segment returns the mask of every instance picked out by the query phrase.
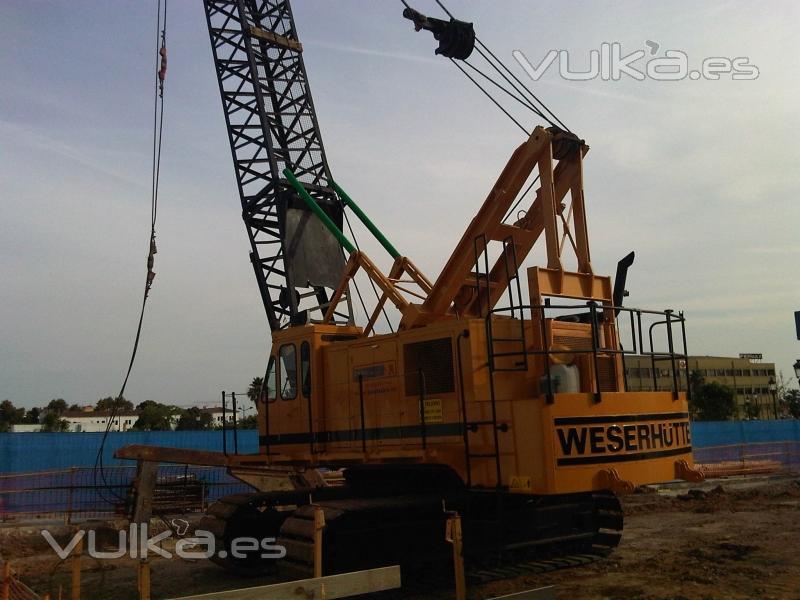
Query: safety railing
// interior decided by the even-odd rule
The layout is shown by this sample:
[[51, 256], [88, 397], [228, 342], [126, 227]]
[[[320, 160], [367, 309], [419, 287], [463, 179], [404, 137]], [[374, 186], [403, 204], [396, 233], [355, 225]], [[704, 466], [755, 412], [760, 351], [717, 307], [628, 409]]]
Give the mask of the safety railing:
[[221, 424], [213, 423], [221, 432], [223, 454], [229, 455], [232, 449], [233, 454], [239, 455], [239, 431], [245, 429], [254, 428], [251, 423], [250, 427], [242, 426], [241, 422], [246, 419], [246, 412], [257, 410], [252, 406], [245, 407], [240, 401], [243, 397], [246, 401], [250, 401], [251, 393], [242, 393], [221, 391]]
[[[67, 523], [77, 520], [127, 514], [130, 510], [133, 480], [136, 475], [136, 466], [115, 466], [103, 468], [102, 472], [87, 467], [28, 473], [0, 474], [0, 521], [17, 520], [29, 518], [61, 518]], [[207, 505], [222, 496], [250, 490], [248, 486], [228, 475], [223, 468], [181, 465], [160, 465], [154, 495], [154, 513], [159, 514], [173, 514], [205, 510]]]
[[[545, 304], [503, 307], [490, 310], [486, 317], [486, 324], [489, 365], [492, 372], [498, 370], [497, 359], [519, 356], [540, 356], [545, 358], [544, 363], [546, 379], [551, 382], [551, 357], [582, 354], [591, 356], [596, 401], [600, 401], [601, 384], [599, 362], [601, 357], [621, 356], [624, 364], [626, 356], [641, 356], [649, 358], [652, 364], [654, 390], [658, 390], [655, 366], [657, 362], [669, 361], [672, 382], [671, 390], [676, 400], [681, 387], [679, 380], [681, 372], [686, 380], [685, 390], [690, 393], [685, 321], [683, 313], [670, 310], [660, 311], [603, 305], [593, 301], [577, 304], [556, 304], [545, 298]], [[530, 323], [536, 323], [540, 340], [523, 341], [523, 349], [503, 352], [494, 351], [497, 340], [494, 335], [497, 317], [512, 317], [530, 314]], [[590, 325], [589, 347], [554, 348], [550, 341], [550, 330], [547, 323], [560, 320]], [[607, 321], [613, 321], [618, 346], [609, 345], [601, 334], [601, 329]], [[548, 385], [546, 396], [548, 404], [554, 401], [552, 385]], [[659, 332], [662, 338], [662, 344], [658, 344]]]

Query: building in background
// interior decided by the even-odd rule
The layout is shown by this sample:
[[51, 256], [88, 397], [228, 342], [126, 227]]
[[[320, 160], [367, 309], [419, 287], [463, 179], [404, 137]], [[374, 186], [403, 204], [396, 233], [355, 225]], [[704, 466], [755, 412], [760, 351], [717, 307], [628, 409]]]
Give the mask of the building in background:
[[[776, 402], [775, 378], [776, 376], [774, 363], [759, 361], [761, 359], [705, 356], [689, 356], [688, 361], [688, 372], [698, 371], [707, 383], [716, 382], [727, 386], [734, 390], [737, 409], [736, 418], [747, 418], [748, 412], [746, 408], [748, 404], [753, 407], [752, 411], [761, 419], [773, 418]], [[649, 356], [625, 356], [625, 372], [628, 391], [671, 390], [674, 382], [670, 361], [658, 360], [654, 363]], [[686, 365], [679, 363], [677, 377], [678, 389], [685, 391], [687, 386], [685, 369]]]
[[[113, 421], [108, 431], [121, 432], [132, 430], [142, 413], [140, 411], [128, 410], [119, 411], [115, 414], [110, 410], [96, 411], [92, 405], [87, 405], [78, 410], [68, 410], [61, 414], [60, 419], [68, 423], [67, 432], [105, 432], [109, 426], [109, 422]], [[222, 428], [224, 419], [226, 426], [232, 426], [234, 421], [233, 409], [229, 406], [225, 412], [221, 407], [213, 407], [203, 406], [193, 408], [209, 415], [211, 428]], [[12, 424], [9, 432], [18, 433], [29, 433], [42, 431], [43, 425], [42, 418], [47, 413], [43, 412], [39, 423]], [[171, 428], [175, 430], [182, 413], [181, 409], [176, 409], [171, 412], [170, 421]], [[239, 420], [243, 419], [248, 411], [253, 410], [253, 407], [244, 407], [239, 405], [237, 416]]]
[[[79, 411], [66, 411], [60, 417], [69, 423], [69, 431], [74, 432], [105, 432], [110, 420], [112, 420], [112, 411], [102, 411], [88, 410], [84, 409]], [[127, 431], [131, 429], [138, 419], [139, 413], [135, 411], [118, 411], [113, 417], [113, 422], [109, 431]]]
[[[200, 410], [211, 415], [211, 422], [214, 427], [221, 428], [223, 424], [223, 411], [221, 407], [208, 407], [204, 406]], [[225, 424], [233, 424], [233, 412], [232, 408], [228, 408], [225, 412]], [[240, 409], [242, 414], [239, 418], [243, 417], [244, 410]]]
[[41, 432], [42, 428], [41, 422], [36, 424], [12, 424], [10, 427], [10, 432], [15, 433], [22, 433]]

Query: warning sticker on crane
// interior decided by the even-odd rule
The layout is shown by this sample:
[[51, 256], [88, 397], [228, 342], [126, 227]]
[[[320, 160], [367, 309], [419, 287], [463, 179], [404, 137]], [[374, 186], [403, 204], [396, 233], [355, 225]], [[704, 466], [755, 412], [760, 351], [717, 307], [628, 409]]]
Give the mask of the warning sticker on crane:
[[513, 493], [520, 493], [525, 492], [530, 493], [533, 489], [531, 476], [513, 475], [510, 480], [509, 490]]
[[443, 423], [443, 417], [442, 400], [433, 398], [429, 399], [425, 399], [423, 406], [424, 420], [426, 424]]

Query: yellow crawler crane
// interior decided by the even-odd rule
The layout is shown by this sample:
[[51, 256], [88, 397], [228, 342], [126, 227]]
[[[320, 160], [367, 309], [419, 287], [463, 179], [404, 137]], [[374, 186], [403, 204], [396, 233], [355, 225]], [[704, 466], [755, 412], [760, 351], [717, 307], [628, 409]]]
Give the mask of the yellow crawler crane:
[[[677, 378], [686, 355], [683, 315], [615, 306], [611, 278], [592, 272], [584, 206], [582, 160], [589, 147], [570, 133], [538, 127], [515, 151], [434, 284], [392, 246], [337, 184], [336, 191], [396, 258], [387, 276], [363, 253], [355, 249], [287, 168], [284, 174], [299, 196], [351, 253], [341, 282], [322, 321], [275, 331], [263, 394], [258, 406], [260, 454], [235, 456], [130, 446], [118, 454], [126, 458], [226, 465], [231, 473], [260, 491], [231, 497], [212, 506], [203, 526], [218, 535], [223, 548], [239, 535], [275, 537], [288, 549], [286, 561], [309, 565], [313, 563], [313, 502], [325, 510], [324, 565], [327, 573], [398, 563], [407, 564], [445, 556], [445, 509], [462, 514], [466, 556], [555, 556], [602, 553], [618, 544], [623, 517], [616, 497], [640, 485], [676, 479], [701, 480], [692, 463], [687, 401], [677, 382], [670, 391], [630, 392], [625, 390], [624, 353], [648, 353], [655, 362], [668, 361]], [[381, 299], [365, 328], [330, 322], [354, 275], [361, 268], [381, 290]], [[501, 222], [534, 170], [542, 182], [530, 206], [514, 224]], [[539, 238], [544, 238], [548, 263], [525, 270], [530, 304], [523, 306], [519, 268]], [[372, 327], [387, 300], [402, 314], [398, 332], [377, 334]], [[267, 562], [257, 554], [215, 560], [240, 570], [262, 569]], [[315, 470], [320, 467], [344, 468], [345, 486], [329, 487]], [[572, 272], [561, 267], [565, 248], [573, 249], [579, 270]], [[632, 345], [624, 351], [619, 340], [621, 322], [628, 323]], [[653, 332], [662, 331], [666, 349], [654, 349]], [[560, 244], [559, 220], [572, 243]], [[500, 249], [492, 264], [488, 257], [493, 244]], [[504, 308], [497, 305], [509, 293], [511, 299]]]
[[[136, 506], [139, 519], [147, 516], [147, 480], [152, 481], [154, 461], [222, 466], [255, 491], [222, 498], [211, 505], [200, 527], [218, 539], [213, 560], [237, 571], [258, 572], [277, 562], [260, 547], [233, 545], [238, 538], [276, 539], [287, 551], [282, 561], [309, 568], [314, 562], [315, 511], [324, 510], [323, 571], [333, 573], [393, 564], [409, 567], [450, 556], [444, 534], [449, 510], [462, 516], [464, 551], [471, 564], [548, 559], [547, 565], [564, 566], [606, 553], [619, 543], [623, 522], [618, 497], [639, 485], [680, 478], [697, 481], [703, 477], [693, 469], [687, 403], [679, 381], [686, 376], [686, 343], [683, 314], [622, 308], [625, 272], [633, 257], [622, 260], [615, 281], [593, 272], [586, 219], [582, 164], [589, 146], [562, 127], [537, 128], [517, 147], [434, 283], [402, 256], [329, 174], [289, 0], [203, 0], [255, 273], [272, 333], [272, 348], [258, 409], [259, 453], [246, 455], [141, 446], [123, 447], [116, 456], [142, 462]], [[408, 7], [404, 15], [439, 39], [439, 53], [455, 61], [468, 58], [477, 39], [470, 23], [430, 19]], [[633, 393], [625, 390], [625, 354], [644, 354], [673, 374], [671, 390]], [[341, 232], [344, 209], [352, 210], [395, 260], [386, 274]], [[359, 271], [369, 278], [380, 295], [365, 325], [355, 325], [349, 294]], [[400, 313], [397, 332], [376, 332], [378, 317], [387, 307]], [[547, 266], [523, 266], [538, 240], [543, 240]], [[322, 469], [342, 469], [344, 485], [329, 486]], [[507, 220], [538, 182], [533, 198], [512, 223]]]

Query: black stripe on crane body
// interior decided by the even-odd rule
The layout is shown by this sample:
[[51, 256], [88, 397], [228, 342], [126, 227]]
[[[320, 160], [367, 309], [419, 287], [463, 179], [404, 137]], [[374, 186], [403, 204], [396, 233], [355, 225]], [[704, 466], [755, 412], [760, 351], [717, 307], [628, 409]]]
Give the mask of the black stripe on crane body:
[[[429, 437], [461, 436], [463, 432], [463, 424], [457, 422], [436, 424], [393, 426], [370, 428], [364, 429], [364, 438], [369, 441], [386, 440], [407, 440], [422, 437], [424, 428], [424, 434]], [[267, 436], [259, 436], [259, 445], [284, 445], [307, 444], [312, 440], [316, 444], [355, 441], [361, 441], [361, 429], [348, 429], [346, 430], [335, 430], [308, 432], [299, 432], [280, 434], [271, 434]]]
[[[293, 45], [281, 44], [280, 39], [298, 40], [289, 0], [203, 0], [242, 208], [251, 248], [251, 260], [272, 331], [302, 321], [306, 309], [313, 318], [321, 318], [328, 295], [322, 286], [306, 287], [307, 281], [294, 281], [293, 254], [287, 242], [287, 209], [294, 207], [294, 192], [283, 178], [282, 171], [287, 166], [307, 188], [312, 197], [341, 225], [342, 209], [330, 185], [331, 180], [301, 52]], [[336, 322], [350, 322], [350, 306], [343, 303], [337, 311]], [[261, 30], [262, 35], [251, 35], [252, 26]]]

